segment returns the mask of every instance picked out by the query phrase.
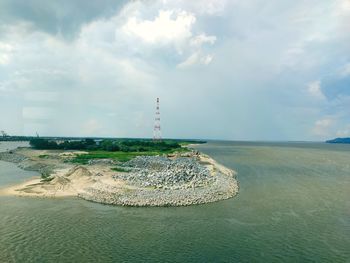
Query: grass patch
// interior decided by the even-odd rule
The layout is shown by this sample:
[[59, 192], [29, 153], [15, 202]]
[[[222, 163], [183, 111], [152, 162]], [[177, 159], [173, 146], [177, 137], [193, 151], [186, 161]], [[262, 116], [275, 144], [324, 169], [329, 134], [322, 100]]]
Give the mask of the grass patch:
[[87, 154], [85, 154], [79, 155], [72, 159], [72, 162], [77, 163], [83, 164], [87, 164], [89, 160], [98, 159], [110, 159], [117, 160], [121, 162], [125, 162], [130, 160], [137, 156], [144, 155], [155, 155], [159, 153], [147, 152], [122, 152], [118, 151], [118, 152], [98, 151], [92, 151]]
[[77, 156], [70, 161], [74, 163], [84, 164], [88, 164], [89, 160], [98, 159], [111, 159], [116, 160], [122, 162], [126, 162], [138, 156], [150, 156], [161, 155], [176, 152], [186, 152], [190, 151], [186, 148], [180, 148], [180, 149], [164, 151], [157, 151], [135, 152], [126, 152], [118, 151], [114, 152], [104, 151], [91, 151], [87, 154], [82, 154]]

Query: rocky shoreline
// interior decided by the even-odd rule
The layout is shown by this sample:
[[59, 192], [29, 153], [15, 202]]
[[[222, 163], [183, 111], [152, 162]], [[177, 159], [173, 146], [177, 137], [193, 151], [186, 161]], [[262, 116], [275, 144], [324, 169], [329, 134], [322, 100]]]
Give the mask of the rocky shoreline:
[[[49, 174], [49, 180], [44, 181], [39, 179], [8, 189], [7, 193], [23, 196], [55, 197], [62, 196], [76, 196], [86, 200], [106, 204], [128, 206], [184, 206], [214, 202], [234, 197], [238, 192], [238, 184], [235, 176], [235, 172], [217, 163], [209, 157], [196, 151], [184, 154], [177, 154], [169, 156], [139, 156], [127, 162], [121, 163], [110, 160], [93, 160], [89, 165], [75, 165], [64, 161], [60, 152], [47, 151], [43, 152], [32, 150], [27, 148], [8, 152], [0, 153], [0, 160], [16, 163], [21, 169], [36, 171]], [[42, 156], [49, 156], [43, 160]]]
[[[88, 200], [101, 203], [128, 206], [184, 206], [198, 204], [208, 203], [231, 198], [237, 194], [238, 187], [234, 172], [229, 170], [224, 170], [217, 165], [213, 174], [205, 167], [192, 157], [188, 158], [181, 157], [173, 160], [162, 157], [138, 157], [122, 166], [133, 169], [137, 168], [137, 171], [122, 173], [115, 176], [116, 179], [122, 179], [132, 185], [138, 187], [124, 191], [116, 188], [107, 187], [103, 185], [96, 185], [92, 188], [87, 188], [84, 192], [79, 193], [79, 197]], [[204, 158], [198, 154], [197, 159]], [[210, 158], [205, 156], [207, 163]]]
[[185, 206], [199, 204], [210, 203], [231, 198], [237, 194], [238, 187], [230, 178], [222, 176], [212, 184], [206, 187], [186, 189], [172, 189], [174, 190], [156, 189], [152, 190], [146, 189], [128, 190], [121, 193], [119, 189], [111, 188], [106, 188], [104, 185], [99, 188], [86, 188], [84, 193], [79, 193], [78, 196], [86, 200], [106, 204], [129, 206]]

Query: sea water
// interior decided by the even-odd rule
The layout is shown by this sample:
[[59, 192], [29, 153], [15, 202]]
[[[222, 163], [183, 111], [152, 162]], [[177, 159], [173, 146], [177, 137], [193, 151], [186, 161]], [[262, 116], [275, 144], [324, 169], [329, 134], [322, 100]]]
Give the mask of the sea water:
[[[350, 262], [350, 146], [318, 143], [268, 143], [208, 142], [195, 148], [211, 156], [219, 162], [237, 171], [240, 190], [237, 197], [215, 203], [188, 207], [138, 208], [110, 206], [93, 203], [75, 198], [47, 199], [38, 198], [0, 197], [0, 262], [197, 262]], [[31, 177], [33, 173], [22, 171], [12, 164], [0, 162], [0, 185], [4, 186]]]

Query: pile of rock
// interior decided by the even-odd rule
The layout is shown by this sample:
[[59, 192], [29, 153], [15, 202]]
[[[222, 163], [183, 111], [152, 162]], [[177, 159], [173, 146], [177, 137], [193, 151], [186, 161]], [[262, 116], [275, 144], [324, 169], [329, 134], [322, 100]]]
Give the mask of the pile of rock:
[[232, 175], [219, 174], [215, 182], [205, 187], [200, 187], [191, 189], [187, 188], [183, 188], [168, 190], [163, 188], [159, 189], [140, 188], [134, 189], [135, 188], [125, 189], [96, 182], [92, 187], [86, 188], [78, 194], [79, 197], [88, 200], [100, 203], [127, 206], [183, 206], [213, 202], [230, 198], [236, 195], [238, 191], [238, 186], [237, 182]]
[[193, 188], [207, 185], [213, 182], [214, 178], [210, 173], [208, 169], [201, 165], [193, 158], [179, 158], [172, 160], [166, 157], [152, 156], [139, 156], [123, 164], [123, 168], [128, 168], [131, 172], [123, 173], [119, 173], [114, 176], [115, 179], [121, 179], [129, 182], [130, 184], [142, 187], [150, 187], [166, 189], [180, 189]]

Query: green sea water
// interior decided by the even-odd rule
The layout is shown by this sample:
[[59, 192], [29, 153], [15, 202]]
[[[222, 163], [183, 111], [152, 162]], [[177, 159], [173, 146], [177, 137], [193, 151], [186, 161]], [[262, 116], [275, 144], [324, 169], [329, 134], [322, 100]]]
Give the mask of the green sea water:
[[[232, 199], [215, 203], [188, 207], [146, 208], [115, 207], [97, 204], [74, 198], [52, 199], [8, 197], [0, 197], [0, 262], [350, 262], [350, 145], [332, 145], [317, 143], [255, 143], [211, 142], [197, 147], [201, 151], [208, 154], [221, 163], [237, 171], [240, 188], [239, 195]], [[11, 164], [0, 162], [0, 186], [18, 182], [34, 175], [20, 170]]]

